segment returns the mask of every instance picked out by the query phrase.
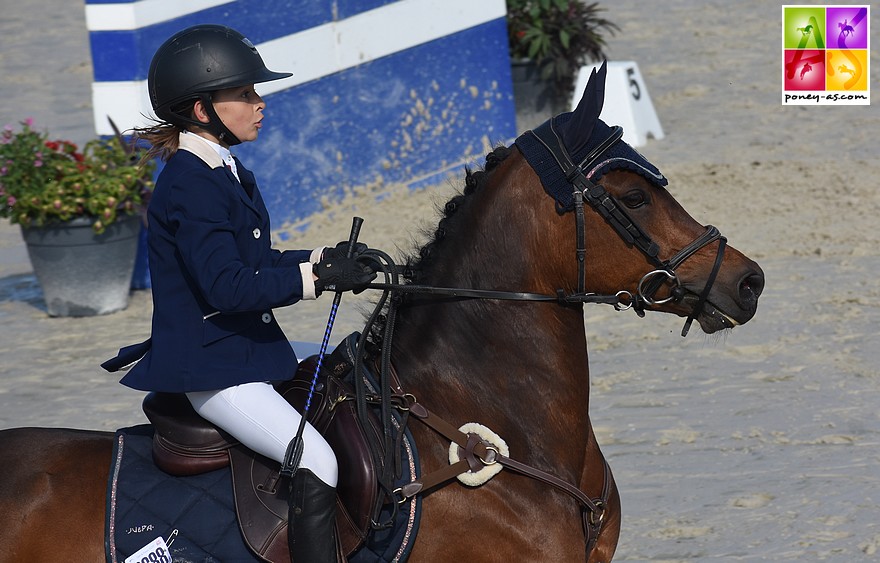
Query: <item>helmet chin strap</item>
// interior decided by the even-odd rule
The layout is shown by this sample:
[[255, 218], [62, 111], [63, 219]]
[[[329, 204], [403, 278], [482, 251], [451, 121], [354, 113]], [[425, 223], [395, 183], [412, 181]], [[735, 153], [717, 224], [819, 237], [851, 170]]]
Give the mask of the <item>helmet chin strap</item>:
[[213, 105], [212, 96], [210, 93], [202, 93], [199, 98], [209, 118], [208, 124], [200, 123], [200, 126], [216, 136], [221, 142], [225, 143], [229, 146], [233, 146], [241, 143], [241, 140], [236, 137], [225, 125], [222, 120], [218, 115]]

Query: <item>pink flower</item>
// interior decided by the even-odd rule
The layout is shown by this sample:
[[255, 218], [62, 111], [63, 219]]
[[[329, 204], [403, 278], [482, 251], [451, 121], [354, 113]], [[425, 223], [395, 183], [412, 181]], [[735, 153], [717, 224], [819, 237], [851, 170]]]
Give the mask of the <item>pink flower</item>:
[[30, 127], [32, 126], [34, 121], [32, 117], [29, 117], [24, 120], [25, 126], [26, 124], [29, 128]]
[[13, 207], [14, 206], [16, 202], [16, 198], [13, 196], [9, 196], [7, 199], [7, 204], [9, 207]]
[[33, 164], [34, 167], [42, 167], [43, 163], [43, 161], [38, 159], [39, 160], [35, 160]]

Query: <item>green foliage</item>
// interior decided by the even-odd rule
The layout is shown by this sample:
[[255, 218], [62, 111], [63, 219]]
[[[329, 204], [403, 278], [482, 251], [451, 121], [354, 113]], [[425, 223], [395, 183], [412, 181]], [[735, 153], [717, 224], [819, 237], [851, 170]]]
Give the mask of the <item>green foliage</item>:
[[598, 61], [605, 58], [603, 50], [605, 42], [602, 36], [603, 30], [613, 35], [620, 27], [600, 16], [601, 10], [596, 2], [588, 4], [579, 0], [507, 0], [507, 18], [510, 53], [511, 59], [528, 59], [534, 61], [540, 70], [542, 79], [553, 82], [556, 90], [565, 95], [571, 92], [578, 68], [591, 61]]
[[0, 135], [0, 215], [26, 227], [66, 221], [80, 217], [94, 219], [93, 228], [96, 233], [102, 233], [118, 216], [138, 213], [151, 192], [154, 163], [141, 167], [137, 164], [140, 151], [123, 144], [121, 139], [96, 139], [89, 141], [81, 153], [75, 144], [65, 140], [49, 140], [48, 133], [34, 130], [32, 120], [26, 119], [20, 123], [21, 129], [17, 133], [11, 125], [5, 126]]

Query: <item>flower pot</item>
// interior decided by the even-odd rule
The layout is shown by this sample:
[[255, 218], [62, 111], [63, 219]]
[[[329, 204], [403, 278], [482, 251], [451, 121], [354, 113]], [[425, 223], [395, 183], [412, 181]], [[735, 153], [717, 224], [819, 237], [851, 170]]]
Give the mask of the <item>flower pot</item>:
[[22, 233], [35, 274], [43, 292], [48, 314], [52, 316], [67, 316], [74, 317], [106, 314], [127, 308], [141, 222], [140, 216], [120, 216], [100, 236], [94, 233], [91, 218], [79, 218], [69, 222], [41, 227], [22, 227]]
[[563, 112], [570, 111], [567, 96], [556, 89], [551, 82], [541, 78], [539, 68], [530, 60], [511, 60], [511, 68], [517, 129], [519, 133], [533, 129], [551, 117]]

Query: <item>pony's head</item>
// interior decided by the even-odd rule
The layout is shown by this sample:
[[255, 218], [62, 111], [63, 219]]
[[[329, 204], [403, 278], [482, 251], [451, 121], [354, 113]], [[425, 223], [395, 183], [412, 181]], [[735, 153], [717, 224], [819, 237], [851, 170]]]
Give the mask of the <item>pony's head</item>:
[[[696, 318], [705, 332], [710, 333], [746, 322], [754, 315], [764, 283], [763, 273], [757, 264], [726, 244], [726, 239], [715, 229], [696, 222], [667, 191], [667, 179], [644, 156], [620, 139], [623, 130], [608, 125], [599, 118], [603, 105], [606, 64], [594, 71], [575, 111], [558, 115], [541, 126], [520, 136], [515, 143], [554, 201], [558, 215], [584, 216], [577, 223], [578, 235], [573, 232], [555, 247], [561, 259], [580, 271], [571, 276], [570, 286], [578, 292], [613, 293], [623, 290], [630, 295], [636, 308], [663, 311]], [[582, 267], [575, 259], [579, 236], [584, 238]]]

